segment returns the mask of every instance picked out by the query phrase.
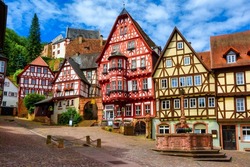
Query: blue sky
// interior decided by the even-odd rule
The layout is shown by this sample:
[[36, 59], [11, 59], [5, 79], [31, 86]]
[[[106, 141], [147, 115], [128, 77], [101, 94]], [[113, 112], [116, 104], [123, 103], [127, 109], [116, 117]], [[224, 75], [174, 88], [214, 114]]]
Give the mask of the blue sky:
[[99, 30], [102, 35], [107, 38], [114, 23], [117, 17], [123, 8], [123, 1], [126, 9], [130, 14], [140, 25], [153, 41], [158, 45], [164, 47], [171, 33], [175, 26], [179, 29], [186, 39], [192, 43], [192, 46], [197, 52], [209, 50], [209, 41], [210, 36], [218, 35], [250, 30], [250, 16], [249, 12], [250, 0], [156, 0], [70, 0], [4, 0], [8, 7], [7, 27], [12, 29], [22, 36], [28, 36], [31, 20], [36, 12], [39, 19], [41, 31], [41, 38], [43, 42], [50, 42], [61, 33], [65, 37], [66, 27], [87, 29], [94, 30]]

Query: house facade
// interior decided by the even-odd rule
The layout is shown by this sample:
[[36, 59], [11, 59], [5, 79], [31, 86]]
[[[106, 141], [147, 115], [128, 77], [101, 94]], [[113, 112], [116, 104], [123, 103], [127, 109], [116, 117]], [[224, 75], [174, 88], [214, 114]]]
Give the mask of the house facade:
[[69, 59], [65, 59], [53, 83], [53, 91], [54, 111], [52, 116], [51, 114], [51, 118], [54, 123], [58, 123], [58, 117], [70, 107], [75, 108], [82, 116], [83, 114], [84, 113], [80, 113], [79, 108], [80, 110], [80, 99], [85, 97], [89, 97], [89, 94], [90, 84], [85, 77], [83, 73], [80, 69], [78, 64], [71, 58], [67, 58]]
[[17, 76], [17, 84], [19, 85], [18, 92], [18, 115], [25, 115], [28, 113], [27, 112], [24, 108], [23, 100], [26, 95], [31, 93], [35, 93], [47, 96], [51, 96], [51, 93], [53, 89], [53, 87], [52, 83], [54, 79], [54, 75], [53, 73], [45, 61], [39, 56], [38, 57], [25, 67], [23, 71]]
[[[216, 119], [216, 89], [214, 76], [209, 67], [204, 62], [205, 57], [201, 58], [194, 50], [189, 42], [184, 37], [176, 27], [172, 33], [164, 48], [160, 57], [157, 62], [152, 76], [155, 84], [156, 110], [157, 114], [153, 122], [153, 135], [154, 139], [158, 134], [176, 133], [176, 130], [180, 124], [180, 117], [184, 115], [188, 125], [192, 130], [193, 133], [219, 133], [219, 126]], [[219, 136], [214, 135], [213, 142], [214, 146], [219, 146]]]
[[151, 124], [147, 124], [155, 115], [155, 101], [154, 97], [155, 93], [151, 75], [153, 70], [154, 65], [159, 57], [158, 54], [160, 50], [150, 38], [146, 34], [139, 25], [130, 15], [124, 8], [116, 20], [102, 52], [97, 60], [98, 66], [98, 80], [102, 91], [103, 113], [103, 121], [107, 121], [107, 125], [113, 125], [114, 121], [118, 121], [122, 124], [127, 123], [131, 123], [134, 127], [135, 134], [146, 134], [147, 137], [151, 137]]
[[216, 106], [217, 110], [217, 119], [220, 129], [219, 133], [221, 137], [220, 142], [223, 149], [242, 150], [249, 148], [250, 140], [250, 71], [250, 31], [241, 32], [232, 34], [216, 36], [212, 36], [210, 39], [210, 44], [211, 48], [210, 52], [211, 58], [211, 67], [214, 72], [216, 80], [216, 94], [217, 102]]

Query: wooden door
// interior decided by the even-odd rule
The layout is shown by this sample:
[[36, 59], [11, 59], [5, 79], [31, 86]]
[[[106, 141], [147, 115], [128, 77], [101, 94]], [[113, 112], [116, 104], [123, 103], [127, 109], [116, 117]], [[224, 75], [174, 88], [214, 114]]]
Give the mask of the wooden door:
[[223, 145], [223, 149], [228, 150], [236, 150], [236, 138], [235, 125], [223, 125], [222, 128], [222, 135]]

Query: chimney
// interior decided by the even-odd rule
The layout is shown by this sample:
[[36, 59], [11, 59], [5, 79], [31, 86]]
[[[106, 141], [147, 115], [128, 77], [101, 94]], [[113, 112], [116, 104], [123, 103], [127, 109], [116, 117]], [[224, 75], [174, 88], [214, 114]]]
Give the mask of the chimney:
[[78, 44], [82, 44], [83, 40], [83, 39], [82, 35], [79, 35], [78, 38]]
[[103, 35], [100, 35], [100, 46], [103, 46]]

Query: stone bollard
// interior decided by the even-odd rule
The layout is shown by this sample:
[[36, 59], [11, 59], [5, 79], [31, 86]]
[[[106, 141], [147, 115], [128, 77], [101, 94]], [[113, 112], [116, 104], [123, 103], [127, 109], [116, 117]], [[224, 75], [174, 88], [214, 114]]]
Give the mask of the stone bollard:
[[51, 144], [52, 135], [51, 137], [51, 135], [47, 135], [46, 145], [47, 144]]
[[86, 136], [86, 143], [89, 144], [90, 144], [90, 136]]
[[101, 139], [97, 139], [97, 147], [101, 148]]
[[59, 139], [58, 142], [58, 148], [64, 148], [64, 140], [63, 139]]

